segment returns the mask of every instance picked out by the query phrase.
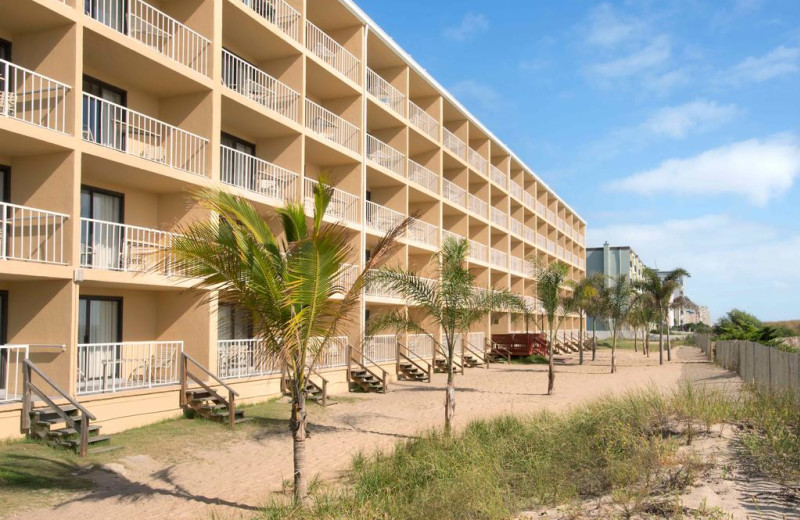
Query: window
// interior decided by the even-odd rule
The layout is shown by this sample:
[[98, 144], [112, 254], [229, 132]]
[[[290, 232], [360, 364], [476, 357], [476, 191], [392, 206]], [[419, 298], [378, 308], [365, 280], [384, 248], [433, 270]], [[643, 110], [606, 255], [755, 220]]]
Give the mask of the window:
[[127, 103], [127, 96], [126, 91], [85, 75], [82, 83], [84, 93], [91, 95], [83, 104], [83, 139], [120, 150], [125, 150], [125, 139], [124, 124], [126, 120], [126, 111], [116, 108], [108, 103], [125, 107]]
[[84, 0], [84, 12], [96, 20], [120, 32], [127, 34], [127, 26], [128, 0]]
[[256, 151], [256, 145], [227, 133], [222, 133], [221, 138], [221, 144], [235, 151], [233, 152], [224, 149], [221, 157], [221, 173], [223, 182], [244, 188], [252, 191], [256, 191], [257, 176], [256, 163], [249, 157], [255, 157]]
[[122, 254], [125, 243], [124, 228], [118, 225], [123, 222], [124, 195], [91, 187], [83, 186], [81, 190], [81, 265], [97, 268], [108, 269], [119, 269], [122, 265]]
[[0, 165], [0, 202], [10, 202], [10, 195], [9, 191], [10, 187], [10, 176], [11, 170], [10, 166]]
[[10, 62], [12, 60], [11, 56], [11, 52], [12, 46], [11, 42], [0, 38], [0, 59]]

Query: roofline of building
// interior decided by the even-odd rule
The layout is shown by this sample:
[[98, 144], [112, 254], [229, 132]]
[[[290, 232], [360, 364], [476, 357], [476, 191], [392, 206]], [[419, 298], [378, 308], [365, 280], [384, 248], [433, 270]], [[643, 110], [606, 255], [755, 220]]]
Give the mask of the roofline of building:
[[546, 188], [576, 217], [586, 226], [586, 221], [561, 197], [545, 182], [520, 158], [500, 139], [492, 132], [476, 117], [468, 110], [422, 66], [398, 44], [373, 20], [359, 7], [351, 0], [338, 0], [359, 19], [385, 43], [405, 60], [411, 68], [415, 70], [447, 99], [476, 123], [480, 129], [496, 142], [517, 162], [522, 165], [524, 169]]

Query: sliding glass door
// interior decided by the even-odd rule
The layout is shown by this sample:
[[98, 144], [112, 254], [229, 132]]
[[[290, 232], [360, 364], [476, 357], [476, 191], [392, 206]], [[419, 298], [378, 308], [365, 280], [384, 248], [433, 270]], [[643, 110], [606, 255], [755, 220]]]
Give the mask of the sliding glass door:
[[121, 298], [89, 296], [81, 296], [79, 302], [78, 342], [83, 346], [78, 349], [79, 382], [82, 391], [90, 390], [95, 382], [112, 377], [119, 377], [120, 343], [122, 339], [122, 302]]

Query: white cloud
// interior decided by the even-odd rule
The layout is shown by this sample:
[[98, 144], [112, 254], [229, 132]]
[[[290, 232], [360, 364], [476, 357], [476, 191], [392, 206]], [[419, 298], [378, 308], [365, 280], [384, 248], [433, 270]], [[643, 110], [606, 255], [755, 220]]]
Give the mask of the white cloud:
[[787, 134], [761, 139], [752, 139], [709, 150], [690, 158], [666, 160], [655, 169], [637, 173], [629, 177], [609, 183], [608, 188], [625, 190], [647, 195], [668, 193], [679, 195], [701, 196], [731, 194], [743, 196], [753, 204], [761, 206], [787, 192], [800, 172], [800, 143], [795, 135]]
[[489, 27], [488, 17], [483, 14], [479, 14], [467, 13], [458, 25], [445, 28], [443, 34], [446, 38], [457, 41], [462, 42], [469, 40], [479, 34], [487, 31]]
[[609, 3], [603, 3], [592, 10], [585, 28], [581, 28], [585, 33], [586, 44], [607, 48], [611, 48], [631, 39], [643, 32], [644, 24], [637, 18], [620, 14]]
[[751, 82], [764, 82], [780, 76], [796, 73], [800, 71], [800, 47], [791, 47], [779, 46], [763, 56], [757, 57], [750, 56], [722, 74], [720, 78], [722, 82], [736, 85]]
[[649, 75], [642, 80], [642, 88], [659, 96], [665, 96], [677, 88], [689, 84], [691, 80], [691, 74], [686, 68], [679, 68], [668, 72]]
[[449, 90], [458, 98], [474, 101], [483, 108], [488, 109], [493, 109], [498, 107], [503, 98], [494, 89], [487, 85], [473, 80], [464, 80], [453, 85]]
[[603, 82], [627, 78], [647, 72], [666, 63], [671, 55], [671, 46], [670, 39], [664, 35], [659, 35], [647, 45], [625, 56], [604, 62], [591, 65], [588, 69], [589, 75]]
[[700, 100], [677, 106], [663, 108], [657, 111], [643, 123], [642, 128], [655, 136], [663, 136], [674, 139], [683, 139], [692, 133], [703, 132], [716, 128], [732, 120], [740, 112], [735, 105], [719, 105], [718, 103]]
[[755, 222], [742, 221], [725, 214], [712, 214], [691, 218], [676, 218], [657, 223], [613, 225], [602, 228], [588, 228], [587, 243], [591, 246], [600, 246], [605, 240], [614, 245], [630, 245], [649, 266], [668, 269], [680, 266], [686, 268], [693, 276], [686, 281], [687, 293], [697, 303], [711, 306], [712, 314], [718, 316], [734, 307], [746, 309], [765, 319], [788, 319], [797, 308], [790, 303], [797, 300], [795, 288], [800, 282], [800, 272], [788, 258], [800, 258], [800, 234], [786, 233]]

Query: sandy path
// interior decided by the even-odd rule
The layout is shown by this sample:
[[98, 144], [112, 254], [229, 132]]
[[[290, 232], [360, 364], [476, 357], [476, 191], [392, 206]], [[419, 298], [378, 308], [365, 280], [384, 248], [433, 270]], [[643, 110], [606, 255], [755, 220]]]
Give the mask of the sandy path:
[[[97, 470], [87, 476], [97, 482], [96, 490], [78, 496], [51, 509], [20, 512], [8, 518], [79, 520], [90, 518], [117, 518], [129, 520], [169, 518], [173, 519], [218, 518], [249, 518], [272, 493], [280, 490], [283, 480], [291, 477], [291, 441], [288, 435], [273, 434], [239, 443], [215, 452], [212, 447], [198, 459], [167, 466], [145, 456], [129, 456], [120, 460], [120, 474]], [[490, 370], [471, 369], [457, 379], [457, 424], [465, 425], [469, 420], [511, 413], [522, 414], [545, 409], [561, 409], [605, 395], [653, 385], [661, 389], [672, 387], [683, 377], [720, 382], [735, 380], [730, 374], [702, 361], [702, 356], [696, 348], [677, 347], [673, 363], [659, 367], [657, 353], [649, 359], [629, 351], [620, 351], [618, 358], [619, 373], [609, 374], [610, 351], [598, 351], [598, 360], [579, 367], [576, 355], [564, 358], [557, 368], [556, 395], [546, 397], [546, 365], [494, 365]], [[436, 374], [431, 384], [393, 383], [386, 395], [359, 395], [354, 401], [338, 404], [316, 414], [308, 447], [309, 466], [323, 478], [336, 477], [348, 466], [351, 456], [360, 450], [370, 451], [392, 445], [425, 429], [442, 426], [445, 375]]]

